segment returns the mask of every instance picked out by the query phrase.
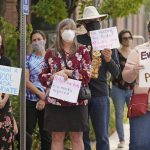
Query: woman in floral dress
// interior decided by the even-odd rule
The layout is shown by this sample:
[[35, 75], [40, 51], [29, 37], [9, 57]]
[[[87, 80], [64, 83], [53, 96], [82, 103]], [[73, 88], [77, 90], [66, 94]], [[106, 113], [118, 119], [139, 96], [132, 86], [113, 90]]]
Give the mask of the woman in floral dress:
[[[9, 99], [9, 95], [7, 94], [1, 93], [0, 100], [0, 150], [11, 150], [12, 148], [12, 144], [14, 139], [14, 135], [13, 120], [12, 110], [11, 105]], [[9, 66], [11, 65], [10, 60], [6, 57], [4, 55], [4, 45], [2, 39], [2, 35], [0, 35], [0, 65]]]
[[[77, 42], [75, 33], [76, 29], [76, 23], [71, 19], [64, 19], [58, 24], [55, 49], [54, 51], [48, 50], [45, 56], [45, 64], [39, 78], [42, 84], [49, 89], [53, 81], [54, 76], [56, 75], [64, 77], [66, 79], [71, 78], [75, 80], [79, 80], [83, 83], [81, 84], [87, 86], [90, 79], [90, 74], [91, 62], [90, 58], [89, 51], [86, 47], [82, 46]], [[86, 99], [83, 100], [79, 98], [77, 102], [73, 103], [59, 99], [48, 96], [46, 98], [45, 116], [44, 119], [44, 129], [48, 131], [52, 134], [52, 143], [51, 150], [58, 149], [64, 149], [64, 142], [65, 132], [69, 132], [73, 150], [84, 150], [83, 137], [83, 131], [88, 130], [88, 100]]]

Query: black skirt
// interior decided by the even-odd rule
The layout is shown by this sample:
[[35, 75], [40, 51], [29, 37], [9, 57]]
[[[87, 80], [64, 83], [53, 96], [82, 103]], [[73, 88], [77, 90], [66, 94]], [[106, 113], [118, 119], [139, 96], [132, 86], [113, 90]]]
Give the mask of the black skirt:
[[45, 108], [44, 126], [44, 129], [49, 132], [53, 132], [51, 131], [58, 132], [79, 132], [88, 130], [88, 106], [57, 106], [49, 104], [47, 104]]

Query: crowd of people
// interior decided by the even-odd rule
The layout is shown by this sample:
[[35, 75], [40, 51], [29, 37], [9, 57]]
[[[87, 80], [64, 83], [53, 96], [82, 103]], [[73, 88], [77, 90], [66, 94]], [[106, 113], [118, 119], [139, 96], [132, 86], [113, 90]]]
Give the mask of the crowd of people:
[[[150, 53], [150, 41], [141, 45], [132, 48], [133, 35], [132, 35], [131, 31], [123, 29], [118, 35], [120, 44], [120, 48], [110, 49], [107, 47], [101, 51], [93, 49], [90, 35], [90, 31], [99, 30], [101, 29], [101, 22], [107, 18], [107, 14], [100, 14], [94, 6], [89, 6], [84, 8], [83, 17], [77, 20], [77, 22], [68, 18], [64, 19], [57, 24], [56, 36], [53, 50], [49, 48], [46, 51], [46, 35], [40, 30], [34, 30], [30, 36], [30, 43], [32, 51], [26, 58], [26, 128], [27, 140], [26, 150], [32, 150], [32, 136], [37, 123], [38, 123], [41, 145], [41, 150], [63, 150], [65, 134], [68, 133], [70, 137], [72, 148], [74, 150], [91, 150], [90, 137], [90, 131], [89, 120], [91, 120], [95, 135], [96, 145], [96, 150], [110, 150], [109, 135], [110, 101], [110, 97], [113, 102], [115, 110], [115, 120], [119, 141], [118, 148], [123, 148], [125, 143], [123, 124], [124, 112], [125, 103], [129, 105], [131, 95], [134, 94], [144, 93], [149, 94], [149, 88], [143, 87], [139, 87], [139, 71], [144, 69], [144, 65], [140, 64], [139, 57], [141, 50], [145, 50]], [[19, 132], [13, 115], [11, 103], [8, 94], [2, 92], [0, 99], [0, 150], [9, 150], [13, 149], [13, 143], [15, 135]], [[129, 118], [130, 128], [130, 139], [129, 150], [149, 150], [150, 146], [150, 138], [149, 134], [150, 128], [150, 96], [148, 96], [148, 104], [147, 113], [137, 117]], [[63, 99], [50, 96], [50, 90], [57, 76], [63, 77], [65, 81], [69, 79], [80, 81], [83, 87], [89, 87], [91, 94], [91, 99], [82, 99], [78, 97], [75, 103]], [[0, 33], [0, 65], [11, 66], [10, 60], [4, 55], [4, 50], [5, 52], [3, 37]], [[84, 26], [87, 32], [84, 34], [77, 35], [77, 24]], [[110, 91], [107, 79], [108, 72], [111, 76], [112, 86]], [[148, 32], [150, 37], [150, 21], [148, 27]]]

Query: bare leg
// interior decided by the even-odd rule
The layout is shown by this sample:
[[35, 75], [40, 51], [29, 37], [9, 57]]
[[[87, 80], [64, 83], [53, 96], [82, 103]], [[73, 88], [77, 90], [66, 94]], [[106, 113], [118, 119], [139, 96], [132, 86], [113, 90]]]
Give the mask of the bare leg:
[[72, 145], [72, 150], [84, 150], [83, 137], [83, 132], [70, 132], [70, 137]]
[[51, 150], [64, 150], [64, 142], [65, 132], [52, 132], [52, 141]]

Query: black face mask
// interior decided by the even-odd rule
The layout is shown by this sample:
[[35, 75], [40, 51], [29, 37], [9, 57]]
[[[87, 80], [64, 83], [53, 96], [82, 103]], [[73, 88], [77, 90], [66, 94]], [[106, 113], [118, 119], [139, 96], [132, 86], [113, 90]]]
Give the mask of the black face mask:
[[86, 29], [87, 31], [91, 31], [100, 29], [100, 25], [99, 21], [92, 21], [88, 23], [86, 23]]

